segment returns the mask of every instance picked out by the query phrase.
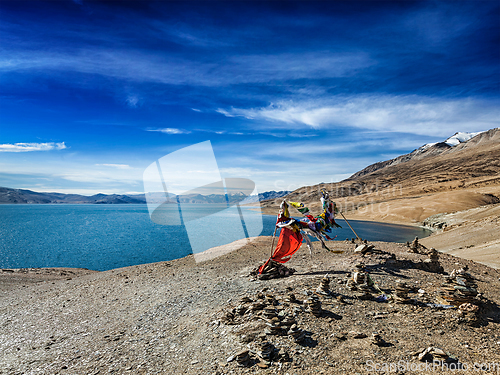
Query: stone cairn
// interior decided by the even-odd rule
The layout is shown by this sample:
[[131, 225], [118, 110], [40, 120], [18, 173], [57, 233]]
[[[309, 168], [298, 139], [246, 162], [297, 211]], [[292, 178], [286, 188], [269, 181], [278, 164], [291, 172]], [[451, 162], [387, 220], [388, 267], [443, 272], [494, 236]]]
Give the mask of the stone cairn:
[[418, 253], [424, 252], [425, 253], [427, 249], [424, 245], [420, 244], [418, 240], [418, 237], [415, 237], [415, 238], [411, 243], [407, 242], [407, 246], [409, 247], [409, 251], [411, 252]]
[[267, 307], [263, 309], [261, 315], [266, 321], [274, 318], [277, 317], [276, 309], [273, 307]]
[[243, 367], [248, 367], [253, 364], [252, 363], [249, 353], [250, 351], [246, 349], [247, 350], [243, 350], [235, 354], [235, 358], [237, 362], [238, 366]]
[[440, 363], [443, 362], [448, 362], [451, 358], [444, 350], [434, 347], [427, 347], [429, 348], [422, 349], [415, 353], [419, 361], [426, 362], [432, 362], [434, 363], [436, 361]]
[[275, 347], [271, 343], [267, 341], [263, 341], [260, 345], [260, 350], [258, 353], [258, 355], [261, 360], [261, 362], [263, 362], [267, 365], [269, 365], [271, 360], [272, 360]]
[[461, 269], [452, 271], [449, 276], [445, 276], [445, 282], [439, 292], [439, 296], [440, 302], [451, 305], [458, 306], [468, 303], [472, 304], [476, 301], [476, 297], [478, 293], [476, 287], [473, 277], [468, 273], [466, 267]]
[[443, 273], [444, 269], [439, 262], [439, 258], [437, 250], [433, 248], [432, 248], [428, 251], [427, 255], [428, 253], [429, 258], [424, 260], [421, 264], [421, 268], [426, 271], [430, 272], [439, 273]]
[[294, 316], [290, 314], [286, 314], [282, 321], [281, 320], [281, 325], [286, 327], [290, 327], [294, 324], [296, 324], [296, 320]]
[[266, 304], [269, 305], [274, 306], [278, 305], [278, 302], [272, 294], [267, 294], [266, 296], [265, 294], [265, 299], [264, 299]]
[[330, 295], [331, 291], [330, 290], [330, 279], [327, 277], [329, 276], [326, 276], [322, 278], [320, 284], [317, 289], [316, 292], [323, 295]]
[[322, 310], [321, 305], [321, 301], [320, 301], [318, 296], [314, 295], [304, 301], [304, 303], [306, 307], [306, 311], [312, 314], [317, 317], [321, 316]]
[[383, 339], [382, 339], [381, 335], [377, 333], [374, 333], [372, 334], [371, 343], [378, 346], [383, 346], [387, 345], [386, 341]]
[[276, 317], [271, 319], [271, 320], [266, 322], [266, 326], [267, 326], [264, 331], [265, 335], [277, 335], [281, 334], [282, 330], [282, 328], [278, 317]]
[[288, 335], [292, 336], [292, 337], [296, 343], [301, 343], [305, 338], [305, 332], [301, 329], [295, 324], [291, 326], [289, 332], [288, 330]]
[[260, 267], [258, 267], [251, 272], [252, 275], [257, 276], [260, 280], [265, 280], [277, 278], [287, 277], [291, 275], [297, 271], [293, 268], [289, 268], [280, 263], [270, 260], [266, 266], [263, 270], [261, 274], [258, 273]]
[[298, 299], [297, 301], [295, 294], [291, 293], [289, 294], [288, 295], [288, 296], [284, 298], [285, 303], [286, 302], [293, 303], [301, 303]]
[[474, 326], [478, 325], [480, 322], [479, 310], [479, 306], [469, 303], [463, 303], [458, 308], [458, 319], [460, 323], [465, 323], [469, 325]]
[[395, 290], [392, 296], [394, 302], [399, 303], [408, 303], [412, 300], [408, 297], [408, 293], [411, 291], [411, 287], [406, 284], [407, 283], [402, 282], [398, 279], [396, 285]]
[[235, 312], [239, 315], [244, 315], [245, 313], [248, 309], [247, 307], [241, 304], [239, 305], [235, 308]]
[[353, 291], [357, 290], [357, 286], [364, 283], [365, 281], [365, 268], [364, 264], [360, 263], [355, 266], [355, 271], [352, 272], [350, 277], [347, 282], [346, 285], [351, 291]]
[[353, 291], [360, 291], [356, 295], [357, 299], [366, 300], [372, 299], [372, 289], [370, 285], [368, 285], [369, 280], [367, 272], [364, 263], [360, 263], [355, 266], [355, 271], [353, 271], [350, 279], [348, 280], [347, 285], [348, 288]]

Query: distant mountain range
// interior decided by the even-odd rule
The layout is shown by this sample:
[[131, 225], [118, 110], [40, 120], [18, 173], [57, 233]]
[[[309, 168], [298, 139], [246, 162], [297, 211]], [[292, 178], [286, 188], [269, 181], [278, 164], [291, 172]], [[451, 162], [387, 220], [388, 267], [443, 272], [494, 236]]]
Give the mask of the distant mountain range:
[[[98, 194], [91, 196], [87, 196], [75, 194], [49, 193], [36, 192], [29, 190], [0, 187], [0, 204], [146, 204], [146, 198], [144, 194], [122, 195], [114, 194], [110, 195], [102, 194]], [[226, 203], [226, 196], [217, 194], [203, 195], [199, 194], [179, 195], [168, 194], [172, 203], [176, 203], [178, 196], [180, 203], [196, 203], [200, 204], [219, 203]], [[241, 193], [229, 194], [227, 198], [230, 203], [242, 202], [242, 204], [255, 203], [261, 200], [278, 198], [290, 193], [287, 191], [271, 191], [255, 195], [247, 196]], [[164, 201], [164, 193], [148, 193], [150, 200], [160, 203]]]
[[76, 194], [46, 193], [36, 192], [29, 190], [0, 187], [0, 204], [45, 204], [54, 203], [69, 204], [116, 204], [145, 203], [146, 201], [144, 195], [120, 195], [116, 194], [110, 195], [102, 194], [98, 194], [91, 196], [85, 196]]
[[240, 203], [245, 204], [257, 203], [257, 202], [271, 199], [275, 199], [283, 197], [289, 194], [291, 192], [289, 191], [268, 191], [270, 192], [260, 193], [257, 195], [251, 195], [246, 198], [243, 202]]

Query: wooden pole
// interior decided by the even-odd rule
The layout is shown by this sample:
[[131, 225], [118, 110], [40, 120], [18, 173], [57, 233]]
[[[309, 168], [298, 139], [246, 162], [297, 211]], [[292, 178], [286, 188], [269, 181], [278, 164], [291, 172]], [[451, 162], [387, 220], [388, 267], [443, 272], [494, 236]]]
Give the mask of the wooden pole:
[[279, 218], [279, 214], [278, 214], [273, 235], [271, 246], [271, 252], [270, 257], [272, 257], [273, 253], [274, 244], [275, 236], [277, 229], [277, 225]]
[[346, 222], [350, 228], [356, 236], [357, 239], [362, 240], [357, 234], [352, 227], [348, 221], [345, 217], [341, 211], [340, 214], [341, 214], [343, 218]]

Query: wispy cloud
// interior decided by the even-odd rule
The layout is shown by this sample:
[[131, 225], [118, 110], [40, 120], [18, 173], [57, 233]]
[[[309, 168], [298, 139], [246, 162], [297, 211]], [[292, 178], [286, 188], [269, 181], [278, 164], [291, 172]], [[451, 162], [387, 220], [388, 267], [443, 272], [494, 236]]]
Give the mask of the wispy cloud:
[[140, 100], [138, 96], [136, 95], [128, 95], [126, 99], [127, 105], [132, 108], [137, 108]]
[[130, 169], [131, 167], [129, 165], [125, 164], [94, 164], [97, 166], [102, 166], [115, 168], [120, 169]]
[[439, 136], [446, 136], [459, 130], [472, 131], [479, 131], [498, 126], [500, 115], [499, 101], [475, 98], [448, 99], [417, 96], [398, 96], [376, 95], [368, 96], [364, 95], [351, 97], [335, 97], [313, 101], [297, 102], [281, 102], [264, 107], [248, 108], [217, 109], [217, 112], [229, 117], [240, 116], [250, 120], [267, 121], [266, 126], [273, 124], [278, 128], [307, 128], [319, 129], [341, 127], [349, 127], [383, 131], [399, 132]]
[[[125, 50], [85, 49], [75, 54], [47, 51], [31, 51], [27, 53], [14, 50], [10, 50], [7, 57], [0, 60], [0, 71], [6, 72], [23, 71], [42, 72], [46, 73], [65, 71], [93, 74], [138, 82], [153, 82], [177, 85], [223, 86], [246, 83], [268, 83], [271, 77], [272, 81], [353, 76], [357, 70], [372, 66], [376, 62], [365, 53], [306, 52], [271, 54], [238, 55], [232, 56], [222, 64], [218, 61], [199, 61], [171, 56], [159, 56], [132, 49]], [[134, 103], [137, 98], [131, 98]]]
[[153, 132], [159, 132], [167, 134], [189, 134], [192, 132], [184, 129], [174, 128], [160, 128], [158, 129], [146, 129], [146, 131]]
[[4, 144], [0, 144], [0, 152], [27, 152], [42, 151], [61, 150], [67, 148], [64, 142], [59, 143], [55, 143], [51, 142], [52, 143], [26, 143]]

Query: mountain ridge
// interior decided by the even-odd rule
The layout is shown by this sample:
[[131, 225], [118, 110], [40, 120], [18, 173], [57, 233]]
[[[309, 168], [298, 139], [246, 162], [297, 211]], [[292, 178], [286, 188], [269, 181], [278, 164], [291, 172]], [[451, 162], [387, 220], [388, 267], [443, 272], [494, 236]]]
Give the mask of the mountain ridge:
[[430, 156], [436, 156], [449, 149], [468, 142], [473, 138], [488, 131], [484, 131], [482, 132], [476, 132], [472, 133], [466, 132], [457, 132], [452, 136], [441, 142], [431, 143], [425, 144], [411, 152], [386, 161], [377, 162], [366, 167], [360, 171], [357, 172], [344, 181], [358, 178], [382, 168], [395, 165], [412, 160], [420, 160]]

